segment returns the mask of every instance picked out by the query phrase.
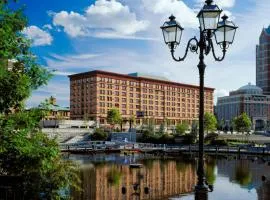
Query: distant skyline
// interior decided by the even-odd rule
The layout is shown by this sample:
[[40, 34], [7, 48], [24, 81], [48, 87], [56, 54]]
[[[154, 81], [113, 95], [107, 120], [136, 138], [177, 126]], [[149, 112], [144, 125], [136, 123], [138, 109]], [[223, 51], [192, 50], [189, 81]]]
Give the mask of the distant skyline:
[[[55, 96], [59, 105], [69, 106], [69, 81], [67, 75], [97, 69], [120, 73], [127, 73], [138, 72], [164, 76], [173, 81], [198, 85], [198, 71], [197, 67], [198, 61], [197, 55], [190, 53], [185, 62], [177, 63], [171, 59], [169, 49], [164, 44], [160, 27], [172, 13], [185, 29], [182, 41], [176, 52], [182, 55], [188, 39], [198, 34], [198, 22], [196, 14], [202, 5], [203, 0], [110, 0], [82, 0], [34, 1], [20, 0], [18, 4], [11, 3], [16, 7], [25, 4], [25, 13], [29, 20], [29, 26], [23, 31], [27, 36], [33, 39], [33, 51], [38, 57], [38, 61], [41, 65], [50, 69], [56, 70], [55, 75], [48, 85], [37, 90], [27, 102], [27, 106], [36, 106], [47, 97]], [[216, 88], [215, 97], [227, 95], [231, 90], [235, 90], [249, 82], [255, 85], [255, 70], [256, 56], [255, 52], [262, 29], [270, 24], [269, 15], [270, 7], [269, 0], [248, 0], [244, 1], [236, 0], [217, 0], [215, 1], [235, 23], [239, 26], [234, 43], [228, 50], [227, 56], [223, 62], [215, 62], [211, 54], [207, 57], [206, 62], [207, 66], [205, 80], [206, 86]], [[220, 49], [216, 46], [216, 51], [221, 53]]]

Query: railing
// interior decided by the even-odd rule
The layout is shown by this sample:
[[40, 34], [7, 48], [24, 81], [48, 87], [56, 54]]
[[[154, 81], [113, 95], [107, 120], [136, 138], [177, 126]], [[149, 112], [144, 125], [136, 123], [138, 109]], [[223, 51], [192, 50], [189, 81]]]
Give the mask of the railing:
[[[107, 145], [103, 143], [97, 144], [89, 143], [85, 142], [87, 143], [79, 144], [64, 144], [60, 145], [61, 150], [65, 151], [72, 150], [83, 150], [87, 151], [96, 150], [105, 150], [105, 149], [109, 150], [132, 149], [136, 149], [140, 150], [144, 152], [149, 152], [157, 150], [167, 152], [177, 151], [184, 152], [198, 152], [199, 148], [198, 149], [198, 145], [172, 145], [162, 144], [140, 143], [119, 143], [112, 145]], [[233, 147], [221, 146], [205, 146], [203, 151], [210, 153], [244, 153], [249, 154], [247, 153], [254, 154], [270, 154], [270, 147], [263, 147], [241, 146]]]

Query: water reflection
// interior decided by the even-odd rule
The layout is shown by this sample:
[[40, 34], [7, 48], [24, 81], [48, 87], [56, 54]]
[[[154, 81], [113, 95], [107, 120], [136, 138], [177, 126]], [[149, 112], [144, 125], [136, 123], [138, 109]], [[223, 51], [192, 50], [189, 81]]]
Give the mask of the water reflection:
[[270, 180], [265, 182], [264, 182], [261, 187], [259, 187], [257, 191], [258, 195], [258, 200], [269, 200], [270, 198]]
[[[152, 160], [141, 161], [145, 164], [143, 168], [137, 169], [132, 169], [127, 165], [113, 165], [109, 164], [105, 165], [99, 165], [83, 164], [81, 171], [83, 192], [80, 194], [73, 194], [74, 198], [83, 200], [87, 199], [96, 200], [144, 199], [167, 199], [174, 195], [189, 193], [193, 191], [193, 187], [196, 182], [196, 169], [192, 162], [181, 163], [181, 165], [173, 160]], [[134, 185], [138, 185], [137, 193], [135, 196]], [[123, 185], [126, 189], [125, 194], [122, 194], [122, 189]], [[146, 187], [149, 188], [149, 193], [144, 192]]]
[[[125, 200], [142, 199], [163, 200], [167, 199], [180, 200], [194, 200], [195, 196], [193, 192], [196, 184], [196, 163], [194, 159], [187, 159], [183, 158], [173, 159], [143, 159], [139, 157], [134, 158], [122, 157], [116, 156], [116, 157], [106, 158], [107, 162], [100, 158], [96, 159], [102, 162], [96, 162], [90, 159], [94, 158], [85, 159], [81, 163], [81, 172], [83, 193], [72, 194], [75, 200]], [[247, 200], [270, 200], [270, 166], [260, 160], [252, 161], [245, 159], [216, 159], [212, 157], [208, 157], [205, 161], [205, 173], [208, 184], [214, 184], [214, 191], [208, 194], [208, 197], [202, 199], [217, 200]], [[135, 161], [138, 163], [142, 163], [143, 167], [139, 169], [131, 169], [128, 164]], [[260, 179], [264, 175], [269, 178], [264, 182]]]

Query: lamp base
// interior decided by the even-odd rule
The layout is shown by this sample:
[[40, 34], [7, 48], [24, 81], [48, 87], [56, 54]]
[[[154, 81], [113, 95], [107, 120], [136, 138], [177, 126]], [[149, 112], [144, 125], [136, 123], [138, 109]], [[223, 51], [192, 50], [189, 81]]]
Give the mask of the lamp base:
[[195, 200], [208, 200], [208, 186], [206, 185], [196, 185], [195, 188]]

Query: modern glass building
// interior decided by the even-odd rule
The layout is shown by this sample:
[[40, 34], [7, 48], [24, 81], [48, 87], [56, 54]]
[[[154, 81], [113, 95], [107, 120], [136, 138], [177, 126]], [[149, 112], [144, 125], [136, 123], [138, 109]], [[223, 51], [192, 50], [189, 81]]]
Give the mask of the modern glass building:
[[263, 94], [263, 90], [256, 86], [249, 83], [249, 84], [242, 87], [235, 91], [230, 92], [229, 96], [221, 97], [218, 98], [216, 111], [218, 120], [223, 120], [226, 122], [230, 122], [234, 118], [245, 112], [251, 118], [253, 125], [253, 129], [262, 130], [266, 127], [269, 121], [270, 117], [270, 95]]
[[263, 89], [263, 93], [266, 94], [270, 94], [270, 26], [267, 28], [263, 28], [259, 41], [259, 45], [256, 46], [256, 85], [261, 88]]

